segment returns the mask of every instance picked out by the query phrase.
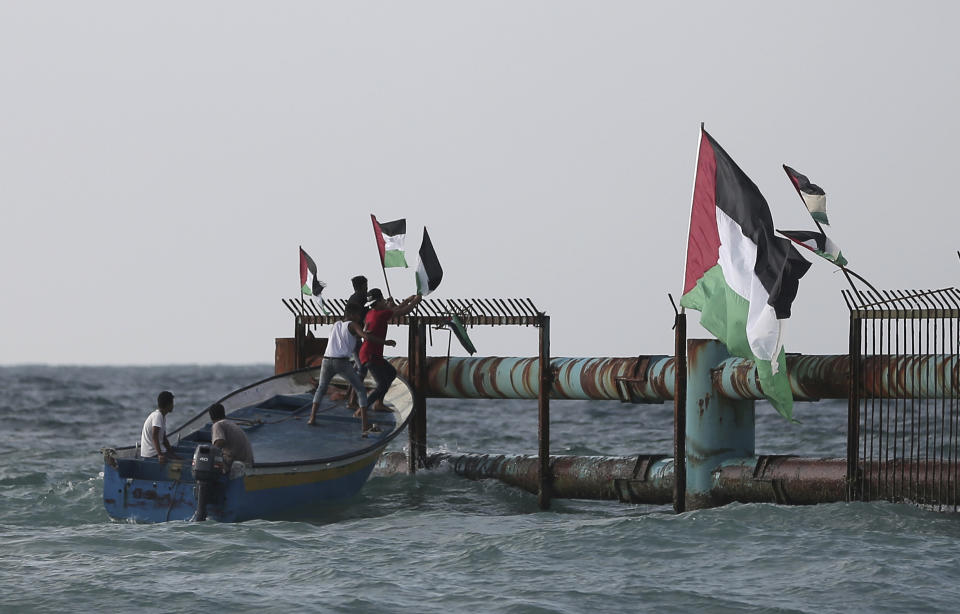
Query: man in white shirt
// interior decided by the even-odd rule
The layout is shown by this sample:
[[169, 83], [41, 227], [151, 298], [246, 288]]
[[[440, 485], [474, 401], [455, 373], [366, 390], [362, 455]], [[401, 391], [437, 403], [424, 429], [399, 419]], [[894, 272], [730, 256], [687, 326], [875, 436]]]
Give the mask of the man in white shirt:
[[[316, 415], [320, 404], [334, 375], [338, 374], [349, 382], [357, 393], [360, 403], [360, 412], [363, 412], [367, 404], [367, 393], [362, 379], [352, 364], [351, 359], [356, 353], [356, 338], [371, 339], [380, 343], [393, 346], [395, 342], [382, 339], [364, 331], [360, 323], [360, 306], [354, 303], [349, 303], [345, 306], [343, 319], [335, 323], [328, 340], [321, 368], [318, 387], [314, 395], [311, 411], [307, 424], [313, 426], [316, 422]], [[366, 414], [362, 413], [363, 426], [366, 426]]]
[[[156, 409], [147, 417], [142, 429], [140, 444], [140, 455], [144, 458], [156, 458], [161, 463], [165, 463], [168, 458], [178, 458], [167, 438], [165, 416], [174, 410], [174, 394], [168, 391], [162, 391], [158, 396]], [[161, 442], [167, 451], [165, 455], [161, 450]]]

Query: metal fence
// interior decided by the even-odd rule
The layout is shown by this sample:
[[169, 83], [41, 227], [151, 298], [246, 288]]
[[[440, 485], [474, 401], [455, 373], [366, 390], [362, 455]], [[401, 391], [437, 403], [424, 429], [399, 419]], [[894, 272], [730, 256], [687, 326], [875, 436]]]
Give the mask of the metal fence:
[[843, 292], [850, 314], [850, 388], [848, 418], [848, 494], [851, 500], [909, 501], [921, 505], [956, 511], [959, 503], [957, 486], [960, 475], [960, 366], [957, 355], [960, 335], [960, 293], [954, 288], [921, 291]]

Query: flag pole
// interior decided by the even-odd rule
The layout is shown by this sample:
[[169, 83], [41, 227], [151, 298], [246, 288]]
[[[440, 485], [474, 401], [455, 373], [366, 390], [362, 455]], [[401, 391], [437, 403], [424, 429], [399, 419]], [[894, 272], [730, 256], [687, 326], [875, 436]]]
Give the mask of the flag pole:
[[880, 292], [871, 284], [864, 278], [852, 270], [842, 266], [840, 266], [841, 269], [847, 277], [848, 281], [853, 288], [855, 292], [861, 293], [854, 286], [852, 281], [850, 279], [849, 275], [852, 275], [861, 281], [871, 289], [875, 293], [879, 296], [881, 296]]
[[[704, 122], [701, 122], [699, 127], [694, 168], [694, 174], [691, 191], [691, 205], [689, 211], [687, 230], [687, 238], [685, 248], [683, 264], [682, 284], [681, 289], [686, 283], [686, 271], [690, 240], [690, 228], [693, 216], [693, 202], [696, 191], [696, 181], [699, 165], [699, 155], [703, 137], [705, 131]], [[684, 296], [682, 290], [680, 296]]]
[[392, 293], [390, 289], [389, 282], [387, 278], [387, 275], [385, 271], [385, 267], [382, 262], [381, 270], [382, 269], [385, 281], [386, 288], [388, 292], [388, 297], [392, 299]]
[[[299, 299], [301, 310], [302, 311], [304, 310], [303, 301], [303, 287], [305, 282], [302, 279], [302, 272], [300, 275], [300, 290]], [[299, 254], [300, 264], [301, 268], [298, 270], [302, 271], [303, 262], [304, 256], [304, 252], [301, 245], [299, 245]]]
[[[842, 265], [836, 264], [844, 274], [853, 291], [859, 294], [861, 292], [856, 288], [851, 276], [852, 275], [861, 281], [875, 293], [880, 297], [880, 292], [869, 282], [864, 278], [855, 272]], [[811, 216], [821, 234], [826, 238], [827, 236], [819, 221]]]
[[452, 326], [448, 331], [448, 344], [446, 360], [445, 379], [445, 387], [449, 381], [449, 372], [451, 351], [452, 331]]

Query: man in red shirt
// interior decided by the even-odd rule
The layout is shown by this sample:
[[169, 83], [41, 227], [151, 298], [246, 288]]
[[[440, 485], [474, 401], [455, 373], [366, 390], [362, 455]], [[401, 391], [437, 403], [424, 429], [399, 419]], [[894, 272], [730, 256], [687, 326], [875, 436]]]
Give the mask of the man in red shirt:
[[[376, 387], [368, 396], [366, 407], [362, 409], [361, 416], [363, 436], [371, 432], [379, 432], [379, 428], [366, 420], [368, 413], [377, 401], [381, 400], [397, 374], [396, 370], [383, 356], [384, 343], [377, 342], [374, 338], [386, 340], [388, 323], [392, 318], [405, 316], [415, 309], [422, 299], [421, 295], [413, 295], [396, 304], [385, 299], [380, 289], [374, 288], [367, 293], [367, 301], [370, 309], [365, 318], [364, 332], [371, 334], [371, 338], [365, 339], [359, 351], [359, 359], [363, 367], [367, 368], [376, 381]], [[396, 342], [384, 341], [388, 345], [394, 346]]]

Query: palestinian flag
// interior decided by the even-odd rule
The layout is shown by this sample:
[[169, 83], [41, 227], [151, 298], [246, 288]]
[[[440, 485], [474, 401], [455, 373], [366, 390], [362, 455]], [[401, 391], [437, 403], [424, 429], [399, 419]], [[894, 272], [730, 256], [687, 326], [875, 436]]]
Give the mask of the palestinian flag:
[[401, 219], [389, 222], [379, 223], [375, 216], [371, 214], [372, 221], [381, 261], [382, 268], [407, 268], [404, 252], [404, 248], [406, 229], [406, 219]]
[[818, 186], [809, 182], [808, 178], [804, 175], [799, 173], [790, 167], [784, 164], [783, 168], [803, 201], [814, 220], [820, 223], [830, 225], [826, 213], [826, 196], [824, 190]]
[[841, 267], [845, 267], [848, 263], [836, 244], [831, 240], [822, 232], [812, 231], [796, 230], [786, 231], [778, 230], [777, 232], [794, 242]]
[[442, 279], [443, 271], [433, 247], [426, 228], [424, 228], [423, 238], [419, 251], [419, 261], [416, 275], [417, 293], [426, 296], [438, 287]]
[[788, 318], [800, 279], [811, 266], [787, 240], [776, 236], [768, 205], [757, 187], [707, 132], [701, 129], [687, 250], [684, 288], [681, 305], [701, 312], [700, 323], [726, 345], [731, 354], [754, 360], [756, 364], [762, 389], [773, 406], [786, 418], [792, 419], [793, 400], [788, 378], [782, 340], [781, 320]]
[[456, 315], [452, 315], [449, 320], [445, 324], [463, 347], [471, 356], [476, 353], [476, 349], [469, 337], [465, 326], [460, 318]]
[[[299, 251], [300, 253], [300, 277], [301, 293], [305, 295], [310, 295], [320, 297], [322, 291], [326, 285], [317, 279], [317, 266], [313, 260], [301, 247]], [[313, 276], [312, 283], [308, 284], [308, 273]]]

